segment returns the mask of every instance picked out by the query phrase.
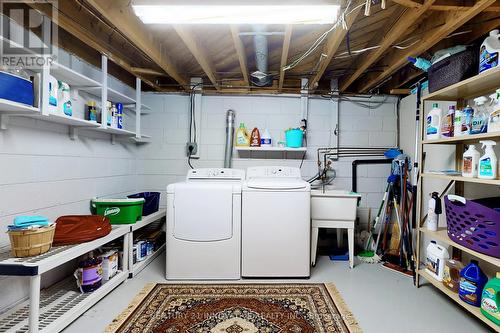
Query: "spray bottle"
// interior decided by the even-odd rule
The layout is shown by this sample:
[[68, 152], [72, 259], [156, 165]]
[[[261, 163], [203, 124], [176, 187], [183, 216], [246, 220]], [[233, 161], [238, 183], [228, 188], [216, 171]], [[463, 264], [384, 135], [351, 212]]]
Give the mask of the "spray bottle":
[[497, 89], [495, 93], [491, 95], [490, 96], [491, 101], [490, 103], [491, 107], [491, 111], [489, 115], [488, 126], [488, 133], [495, 132], [499, 132], [500, 130], [500, 89]]
[[485, 103], [488, 102], [488, 98], [484, 96], [481, 96], [474, 99], [475, 105], [476, 103], [476, 108], [473, 115], [470, 130], [470, 134], [475, 134], [486, 133], [488, 124], [488, 114]]
[[495, 152], [493, 148], [496, 144], [496, 142], [491, 140], [486, 140], [484, 141], [480, 141], [482, 147], [485, 151], [484, 155], [479, 159], [479, 173], [478, 178], [487, 179], [497, 179], [497, 171], [498, 161]]
[[442, 204], [438, 192], [432, 192], [428, 204], [427, 230], [432, 231], [437, 231], [438, 227], [439, 216], [442, 212]]

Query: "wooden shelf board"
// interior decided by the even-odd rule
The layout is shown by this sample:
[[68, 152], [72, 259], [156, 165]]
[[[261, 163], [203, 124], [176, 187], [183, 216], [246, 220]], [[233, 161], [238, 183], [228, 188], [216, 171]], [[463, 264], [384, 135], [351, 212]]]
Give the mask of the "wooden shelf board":
[[74, 88], [85, 87], [92, 87], [100, 89], [101, 85], [100, 83], [81, 74], [77, 72], [72, 69], [58, 63], [54, 63], [50, 68], [50, 72], [52, 76], [53, 76], [57, 79], [67, 83], [70, 87]]
[[455, 242], [448, 236], [446, 228], [439, 228], [437, 232], [430, 231], [425, 228], [420, 228], [420, 231], [435, 240], [452, 246], [453, 247], [461, 250], [464, 252], [468, 253], [481, 260], [492, 264], [500, 268], [500, 259], [477, 252]]
[[487, 180], [489, 179], [471, 178], [459, 176], [454, 176], [438, 174], [428, 173], [424, 173], [420, 175], [424, 178], [428, 178], [441, 179], [450, 181], [454, 180], [456, 181], [474, 183], [488, 185], [495, 185], [500, 186], [500, 181], [499, 179]]
[[424, 269], [418, 270], [418, 274], [425, 278], [429, 282], [446, 295], [460, 305], [469, 312], [478, 318], [496, 331], [500, 328], [494, 323], [488, 319], [481, 313], [480, 308], [468, 304], [463, 301], [459, 298], [458, 294], [446, 288], [441, 282], [436, 280], [429, 275]]
[[40, 113], [40, 112], [39, 108], [8, 100], [4, 99], [0, 99], [0, 114], [24, 115], [35, 114]]
[[466, 143], [471, 143], [478, 142], [481, 140], [500, 140], [500, 132], [495, 132], [493, 133], [488, 133], [472, 135], [468, 135], [456, 137], [444, 138], [433, 140], [423, 140], [422, 143], [425, 144], [443, 144]]
[[237, 151], [251, 151], [276, 152], [303, 152], [307, 151], [307, 147], [296, 148], [284, 147], [235, 147]]
[[500, 66], [493, 69], [486, 71], [468, 79], [449, 86], [423, 97], [423, 100], [430, 100], [455, 101], [459, 99], [467, 99], [479, 96], [488, 93], [490, 93], [499, 88], [500, 76]]

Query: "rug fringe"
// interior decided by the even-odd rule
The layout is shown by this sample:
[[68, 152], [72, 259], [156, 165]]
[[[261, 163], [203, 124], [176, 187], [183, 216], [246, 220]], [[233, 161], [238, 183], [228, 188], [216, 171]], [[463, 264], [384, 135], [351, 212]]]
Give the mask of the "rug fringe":
[[350, 333], [362, 333], [363, 331], [359, 324], [350, 310], [340, 293], [337, 289], [333, 283], [324, 283], [331, 297], [339, 311], [343, 319], [347, 325], [346, 325]]
[[107, 327], [103, 333], [114, 333], [118, 331], [118, 330], [131, 314], [141, 303], [149, 294], [153, 290], [157, 283], [147, 283], [143, 288], [134, 298], [124, 311], [113, 320]]

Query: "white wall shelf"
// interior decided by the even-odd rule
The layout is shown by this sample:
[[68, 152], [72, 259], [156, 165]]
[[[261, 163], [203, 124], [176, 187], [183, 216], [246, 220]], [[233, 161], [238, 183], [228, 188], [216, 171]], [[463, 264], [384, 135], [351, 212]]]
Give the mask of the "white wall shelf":
[[120, 136], [135, 136], [136, 134], [137, 133], [128, 130], [115, 128], [109, 127], [104, 128], [102, 127], [98, 127], [94, 130], [101, 132], [109, 133], [110, 134]]
[[40, 109], [36, 107], [31, 106], [16, 102], [4, 99], [0, 99], [0, 114], [24, 115], [31, 115], [35, 114], [40, 113]]
[[58, 63], [53, 63], [50, 69], [50, 74], [57, 79], [67, 83], [72, 88], [79, 88], [83, 87], [92, 88], [98, 88], [102, 85], [100, 83], [81, 74], [77, 72], [72, 69]]
[[307, 151], [307, 147], [294, 148], [286, 147], [236, 147], [234, 148], [238, 151], [251, 151], [272, 152], [305, 152]]
[[166, 209], [160, 209], [160, 210], [147, 216], [143, 216], [141, 220], [131, 225], [131, 230], [132, 232], [142, 228], [156, 221], [165, 217], [166, 217]]
[[55, 114], [49, 114], [48, 116], [41, 116], [37, 119], [44, 120], [45, 117], [46, 117], [48, 121], [75, 127], [83, 127], [96, 128], [101, 126], [99, 123], [82, 119], [70, 116]]
[[[135, 104], [135, 99], [132, 98], [124, 94], [113, 89], [108, 87], [107, 92], [107, 100], [108, 100], [114, 103], [121, 103], [125, 105], [131, 104]], [[84, 87], [80, 89], [94, 96], [102, 98], [102, 90], [100, 86], [98, 87]]]

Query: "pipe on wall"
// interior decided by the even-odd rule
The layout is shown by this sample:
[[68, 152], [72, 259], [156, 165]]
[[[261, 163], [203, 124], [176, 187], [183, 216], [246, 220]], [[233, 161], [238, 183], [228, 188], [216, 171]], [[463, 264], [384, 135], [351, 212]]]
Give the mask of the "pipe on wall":
[[232, 162], [232, 157], [234, 138], [234, 129], [235, 113], [233, 110], [229, 109], [226, 114], [226, 138], [225, 149], [224, 164], [224, 168], [231, 168]]
[[391, 164], [393, 160], [391, 159], [364, 159], [360, 160], [354, 160], [352, 163], [352, 191], [355, 192], [357, 191], [357, 166], [360, 165], [382, 164]]

